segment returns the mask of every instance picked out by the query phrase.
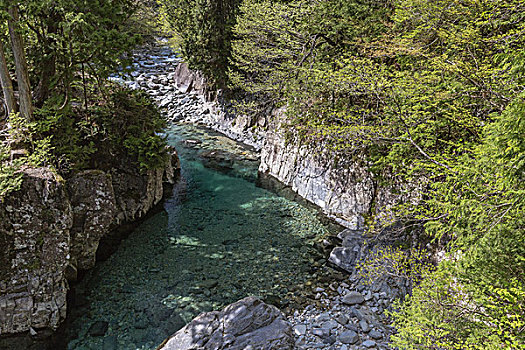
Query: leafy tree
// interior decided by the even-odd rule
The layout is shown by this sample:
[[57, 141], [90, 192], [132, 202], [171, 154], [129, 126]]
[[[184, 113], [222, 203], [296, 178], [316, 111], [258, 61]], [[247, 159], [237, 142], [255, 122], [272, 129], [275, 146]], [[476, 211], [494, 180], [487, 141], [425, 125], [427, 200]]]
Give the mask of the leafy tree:
[[237, 10], [240, 0], [159, 0], [170, 26], [179, 37], [183, 54], [191, 68], [200, 70], [218, 86], [224, 86], [227, 78], [226, 73], [230, 57], [232, 34], [232, 28], [235, 22]]
[[[126, 24], [137, 6], [134, 0], [119, 0], [115, 1], [103, 0], [92, 4], [83, 1], [63, 0], [26, 1], [19, 3], [13, 0], [3, 0], [0, 4], [0, 15], [8, 20], [11, 42], [10, 49], [16, 66], [17, 84], [20, 94], [20, 105], [33, 104], [40, 108], [50, 96], [62, 96], [63, 108], [77, 98], [88, 98], [79, 87], [88, 84], [90, 79], [100, 82], [120, 66], [126, 66], [126, 61], [122, 59], [138, 43], [138, 37], [127, 29]], [[27, 115], [32, 108], [20, 108], [23, 115]]]
[[437, 272], [429, 275], [394, 316], [399, 333], [394, 338], [394, 344], [403, 349], [503, 349], [525, 349], [525, 245], [522, 238], [525, 227], [525, 188], [524, 184], [525, 164], [525, 142], [523, 138], [525, 131], [525, 96], [521, 95], [514, 100], [496, 120], [485, 128], [484, 142], [458, 159], [445, 180], [432, 185], [432, 194], [425, 204], [426, 211], [421, 217], [441, 218], [428, 221], [426, 227], [427, 231], [439, 237], [446, 235], [454, 238], [448, 259], [440, 264]]
[[[19, 89], [20, 114], [12, 114], [8, 117], [10, 133], [7, 137], [2, 129], [0, 159], [0, 198], [19, 186], [19, 171], [22, 166], [50, 166], [66, 177], [72, 170], [96, 167], [109, 170], [110, 165], [100, 162], [100, 158], [109, 159], [116, 154], [136, 163], [143, 171], [160, 166], [165, 158], [164, 140], [155, 134], [162, 129], [162, 120], [152, 104], [139, 94], [123, 90], [106, 79], [120, 68], [126, 69], [131, 59], [130, 51], [141, 41], [135, 30], [133, 15], [139, 7], [144, 5], [144, 0], [101, 0], [94, 2], [75, 0], [39, 0], [19, 2], [14, 0], [0, 0], [0, 17], [8, 20], [7, 26], [0, 28], [0, 34], [5, 52], [5, 65], [0, 59], [0, 74], [3, 91], [9, 101], [12, 72], [17, 72], [13, 85]], [[30, 113], [30, 119], [22, 107], [25, 95], [29, 95]], [[24, 83], [25, 77], [19, 74], [25, 71], [28, 77], [28, 85]], [[10, 153], [15, 149], [19, 154], [15, 160]], [[29, 90], [29, 94], [21, 93], [25, 84]], [[12, 112], [16, 110], [15, 105], [8, 108]], [[24, 123], [20, 123], [20, 116], [26, 119]], [[11, 41], [4, 40], [9, 36]]]
[[408, 349], [477, 348], [523, 348], [524, 316], [523, 173], [523, 92], [525, 88], [524, 61], [525, 4], [519, 0], [491, 1], [468, 0], [464, 1], [400, 0], [394, 1], [260, 1], [244, 0], [234, 31], [232, 81], [235, 86], [285, 106], [288, 112], [284, 123], [295, 140], [331, 146], [342, 157], [353, 157], [358, 151], [367, 158], [375, 174], [390, 173], [410, 181], [423, 181], [423, 201], [417, 206], [407, 203], [396, 208], [397, 220], [409, 220], [437, 239], [445, 238], [451, 242], [447, 247], [450, 257], [433, 272], [426, 273], [420, 286], [395, 317], [399, 333], [395, 340], [397, 346]]

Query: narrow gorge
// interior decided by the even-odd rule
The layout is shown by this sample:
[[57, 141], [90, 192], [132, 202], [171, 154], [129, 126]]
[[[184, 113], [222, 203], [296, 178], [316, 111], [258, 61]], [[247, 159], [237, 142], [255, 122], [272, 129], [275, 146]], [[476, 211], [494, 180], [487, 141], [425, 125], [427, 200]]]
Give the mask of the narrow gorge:
[[[366, 168], [333, 166], [328, 154], [286, 143], [271, 117], [274, 111], [264, 119], [231, 115], [220, 101], [220, 92], [210, 91], [201, 75], [193, 72], [166, 46], [149, 46], [136, 52], [133, 72], [124, 80], [117, 77], [113, 79], [134, 89], [143, 89], [156, 101], [170, 123], [165, 132], [169, 145], [177, 149], [166, 170], [137, 177], [124, 163], [109, 173], [98, 170], [83, 171], [63, 184], [59, 178], [44, 169], [28, 173], [24, 179], [24, 188], [7, 199], [6, 214], [17, 208], [18, 219], [9, 214], [9, 226], [1, 232], [17, 232], [3, 238], [5, 242], [13, 242], [14, 265], [3, 273], [1, 326], [3, 334], [28, 334], [22, 338], [4, 338], [0, 343], [7, 349], [35, 348], [51, 341], [51, 349], [154, 349], [177, 332], [162, 349], [189, 349], [191, 344], [200, 342], [210, 348], [220, 347], [225, 338], [214, 336], [215, 326], [189, 340], [184, 338], [192, 319], [202, 313], [220, 309], [233, 302], [248, 313], [245, 318], [263, 328], [257, 309], [276, 306], [282, 311], [268, 309], [273, 330], [247, 336], [232, 324], [231, 349], [245, 349], [247, 339], [259, 339], [261, 349], [310, 348], [323, 349], [388, 348], [386, 341], [391, 330], [383, 314], [392, 301], [406, 293], [405, 281], [380, 279], [367, 288], [356, 272], [356, 262], [374, 247], [362, 237], [363, 218], [371, 209], [372, 201], [378, 200], [377, 188]], [[148, 217], [119, 245], [122, 227], [145, 217], [164, 196], [165, 200], [162, 211]], [[27, 227], [20, 223], [31, 212], [33, 219]], [[95, 257], [104, 258], [95, 266]], [[242, 299], [253, 295], [259, 299]], [[79, 271], [83, 278], [76, 282]]]
[[0, 350], [458, 350], [525, 350], [525, 0], [477, 1], [473, 0], [1, 0], [0, 9]]
[[[191, 71], [168, 47], [154, 46], [137, 51], [134, 70], [127, 79], [117, 81], [135, 89], [143, 89], [154, 98], [172, 125], [165, 131], [170, 145], [176, 147], [181, 159], [181, 177], [173, 195], [164, 205], [165, 210], [146, 221], [127, 239], [113, 256], [90, 273], [76, 289], [81, 301], [73, 310], [66, 332], [70, 348], [96, 347], [153, 349], [200, 313], [219, 309], [242, 298], [254, 296], [281, 309], [274, 317], [283, 320], [277, 329], [242, 336], [241, 323], [231, 329], [231, 349], [244, 349], [246, 339], [261, 337], [260, 349], [313, 348], [317, 349], [388, 348], [386, 341], [391, 330], [383, 315], [391, 302], [406, 293], [406, 281], [382, 278], [367, 288], [356, 272], [356, 262], [375, 247], [362, 236], [363, 216], [370, 210], [376, 188], [367, 169], [359, 168], [340, 172], [331, 165], [328, 157], [306, 156], [312, 150], [286, 145], [270, 115], [264, 119], [230, 114], [220, 100], [220, 92], [210, 91], [203, 76]], [[204, 313], [167, 341], [164, 349], [185, 349], [192, 344], [203, 343], [208, 348], [221, 347], [226, 338], [212, 336], [217, 330], [209, 319], [205, 330], [191, 331], [191, 323], [199, 324], [208, 318]], [[260, 322], [251, 302], [243, 299], [230, 307], [248, 308], [246, 319], [256, 323]], [[102, 333], [94, 325], [104, 325]], [[360, 172], [353, 177], [347, 174]]]

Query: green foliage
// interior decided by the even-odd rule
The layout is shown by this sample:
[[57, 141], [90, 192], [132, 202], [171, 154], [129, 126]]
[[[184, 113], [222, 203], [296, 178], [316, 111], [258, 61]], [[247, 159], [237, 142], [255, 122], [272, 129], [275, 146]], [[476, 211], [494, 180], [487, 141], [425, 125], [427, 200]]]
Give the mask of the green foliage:
[[[47, 166], [64, 175], [76, 170], [101, 167], [108, 171], [111, 167], [111, 159], [115, 157], [129, 165], [138, 166], [143, 171], [161, 166], [166, 156], [164, 140], [155, 134], [162, 130], [162, 121], [153, 104], [141, 94], [124, 90], [108, 83], [106, 78], [120, 68], [126, 70], [131, 61], [131, 51], [140, 41], [139, 33], [145, 32], [150, 24], [136, 21], [138, 10], [148, 14], [154, 12], [155, 1], [139, 0], [99, 0], [94, 2], [74, 0], [31, 0], [17, 3], [20, 15], [19, 28], [25, 45], [35, 108], [32, 121], [26, 122], [14, 115], [9, 122], [11, 133], [3, 142], [0, 163], [1, 174], [0, 195], [19, 188], [21, 177], [20, 169], [25, 166]], [[0, 18], [6, 19], [8, 7], [15, 2], [0, 0]], [[11, 160], [11, 146], [18, 151], [25, 150], [26, 154]], [[13, 63], [11, 52], [7, 52], [8, 68], [12, 69]], [[0, 30], [6, 32], [3, 24]]]
[[8, 164], [10, 157], [10, 148], [0, 144], [0, 203], [2, 198], [10, 192], [15, 191], [19, 189], [22, 183], [22, 174], [18, 171], [22, 165], [20, 161], [13, 164]]
[[0, 198], [19, 189], [22, 181], [22, 174], [20, 170], [24, 167], [49, 167], [63, 175], [68, 175], [71, 171], [95, 168], [109, 171], [113, 166], [129, 166], [138, 167], [143, 173], [151, 169], [156, 169], [164, 166], [167, 156], [165, 139], [159, 135], [165, 126], [165, 121], [151, 101], [144, 93], [113, 86], [106, 102], [91, 108], [88, 113], [84, 110], [59, 109], [60, 101], [48, 100], [45, 106], [36, 111], [37, 119], [31, 123], [18, 115], [9, 116], [10, 139], [17, 150], [25, 151], [15, 159], [11, 160], [12, 147], [0, 143]]
[[364, 260], [359, 262], [356, 266], [360, 277], [364, 278], [365, 283], [370, 285], [375, 281], [383, 277], [390, 277], [401, 280], [408, 281], [410, 285], [418, 285], [424, 276], [426, 276], [434, 269], [431, 263], [428, 262], [428, 255], [426, 251], [418, 249], [404, 249], [400, 247], [385, 246], [371, 250]]
[[401, 348], [412, 349], [458, 348], [481, 349], [525, 349], [525, 245], [522, 240], [525, 229], [525, 193], [523, 160], [525, 155], [525, 145], [523, 138], [525, 131], [525, 96], [519, 95], [496, 120], [484, 129], [484, 142], [458, 158], [444, 180], [432, 184], [432, 193], [421, 207], [426, 209], [419, 215], [427, 220], [426, 231], [438, 237], [447, 236], [453, 238], [448, 260], [440, 264], [438, 271], [428, 276], [407, 302], [394, 317], [399, 333], [394, 339], [394, 343]]
[[[64, 108], [76, 101], [86, 104], [90, 104], [90, 99], [97, 96], [97, 92], [91, 93], [91, 85], [98, 85], [119, 67], [127, 67], [131, 61], [129, 53], [141, 39], [133, 30], [138, 30], [132, 17], [142, 1], [128, 0], [101, 0], [94, 2], [71, 0], [31, 0], [18, 3], [20, 15], [20, 29], [25, 43], [34, 102], [37, 107], [41, 107], [48, 98], [62, 98]], [[0, 1], [0, 17], [6, 17], [8, 1]], [[12, 60], [11, 55], [7, 57]]]
[[[96, 111], [92, 126], [101, 131], [101, 136], [108, 140], [107, 148], [104, 152], [121, 154], [123, 145], [126, 152], [134, 158], [142, 171], [164, 167], [167, 155], [165, 139], [157, 134], [162, 132], [166, 122], [151, 101], [144, 92], [136, 91], [130, 91], [125, 89], [117, 88], [105, 105], [100, 106]], [[99, 143], [103, 143], [101, 139]]]
[[224, 86], [227, 79], [226, 73], [229, 62], [232, 33], [232, 27], [235, 23], [237, 10], [240, 0], [158, 0], [162, 8], [161, 12], [165, 17], [171, 28], [178, 36], [183, 55], [191, 68], [202, 71], [211, 81], [219, 86]]
[[8, 121], [11, 126], [9, 130], [12, 139], [18, 147], [25, 146], [24, 153], [18, 155], [16, 159], [11, 159], [12, 147], [8, 144], [0, 144], [0, 200], [10, 192], [19, 190], [22, 183], [23, 174], [20, 170], [24, 167], [34, 167], [47, 166], [52, 163], [53, 149], [50, 137], [38, 138], [35, 132], [35, 124], [29, 122], [18, 114], [13, 114], [9, 116]]
[[353, 0], [297, 1], [266, 1], [244, 0], [234, 31], [230, 77], [233, 86], [256, 96], [255, 100], [286, 106], [287, 116], [283, 123], [294, 141], [301, 140], [330, 146], [340, 156], [354, 159], [356, 154], [365, 154], [375, 174], [392, 173], [403, 181], [425, 181], [423, 199], [416, 208], [411, 202], [395, 208], [399, 219], [407, 219], [423, 227], [433, 238], [449, 240], [449, 258], [433, 272], [412, 262], [410, 252], [388, 249], [372, 256], [362, 268], [363, 275], [374, 278], [379, 274], [402, 275], [421, 283], [407, 303], [394, 317], [399, 331], [394, 345], [409, 349], [523, 348], [524, 338], [524, 217], [525, 131], [523, 94], [525, 87], [525, 2], [517, 0], [493, 1], [398, 0], [394, 1]]

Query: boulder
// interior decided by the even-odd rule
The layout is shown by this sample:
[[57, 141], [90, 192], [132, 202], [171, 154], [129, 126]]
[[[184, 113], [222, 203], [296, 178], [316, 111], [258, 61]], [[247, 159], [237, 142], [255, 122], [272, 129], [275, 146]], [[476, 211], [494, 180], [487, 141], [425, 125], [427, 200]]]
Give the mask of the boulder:
[[344, 304], [351, 305], [360, 304], [364, 302], [364, 297], [361, 293], [354, 291], [352, 291], [350, 292], [344, 296], [342, 301]]
[[283, 314], [275, 307], [264, 303], [255, 297], [248, 297], [226, 307], [224, 310], [205, 313], [200, 315], [176, 333], [162, 346], [160, 350], [217, 350], [221, 349], [234, 350], [254, 349], [261, 350], [280, 350], [293, 349], [294, 341], [291, 325], [285, 321]]
[[339, 267], [350, 273], [354, 273], [356, 262], [358, 256], [358, 252], [356, 252], [353, 248], [341, 247], [335, 247], [330, 254], [329, 261]]

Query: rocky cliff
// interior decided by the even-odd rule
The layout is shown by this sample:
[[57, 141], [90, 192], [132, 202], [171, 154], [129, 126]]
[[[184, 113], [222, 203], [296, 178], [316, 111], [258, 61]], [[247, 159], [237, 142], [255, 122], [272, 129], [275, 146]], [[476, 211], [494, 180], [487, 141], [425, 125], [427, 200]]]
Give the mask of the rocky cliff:
[[[25, 169], [22, 188], [6, 196], [0, 207], [0, 244], [2, 251], [0, 258], [0, 336], [26, 333], [36, 337], [47, 334], [56, 329], [66, 316], [66, 297], [69, 280], [77, 279], [77, 271], [93, 268], [99, 242], [120, 226], [144, 217], [163, 198], [163, 185], [174, 183], [178, 158], [174, 152], [165, 169], [150, 170], [145, 175], [125, 164], [115, 167], [110, 171], [90, 170], [82, 171], [65, 180], [47, 168]], [[19, 348], [28, 348], [24, 343], [18, 341]], [[0, 340], [0, 349], [7, 342]]]
[[170, 93], [166, 90], [159, 101], [160, 106], [165, 109], [169, 118], [173, 120], [203, 124], [233, 139], [252, 146], [261, 152], [260, 176], [277, 179], [297, 194], [320, 207], [324, 212], [346, 227], [354, 229], [363, 229], [366, 216], [377, 215], [389, 220], [389, 209], [398, 202], [418, 201], [417, 195], [420, 184], [409, 185], [391, 174], [380, 174], [389, 179], [387, 184], [378, 185], [377, 174], [372, 173], [364, 157], [350, 159], [346, 156], [329, 150], [324, 144], [302, 145], [298, 142], [286, 142], [280, 122], [285, 117], [283, 110], [269, 109], [265, 115], [237, 115], [228, 112], [228, 103], [221, 100], [221, 92], [211, 89], [202, 75], [189, 69], [185, 63], [179, 61], [175, 66], [159, 62], [157, 73], [152, 75], [141, 74], [144, 79], [139, 82], [139, 86], [149, 88], [153, 81], [161, 81], [164, 76], [167, 84], [174, 84], [175, 89]]
[[408, 184], [391, 174], [380, 174], [384, 178], [388, 178], [388, 184], [379, 184], [377, 175], [370, 170], [370, 165], [364, 156], [357, 155], [353, 157], [332, 150], [321, 143], [317, 144], [302, 144], [296, 140], [287, 141], [284, 136], [284, 131], [279, 122], [283, 117], [281, 111], [280, 116], [274, 117], [271, 125], [266, 134], [265, 141], [261, 152], [260, 175], [273, 177], [292, 189], [297, 194], [320, 207], [325, 213], [344, 226], [356, 230], [364, 229], [365, 220], [366, 216], [377, 216], [386, 220], [390, 219], [389, 210], [394, 204], [410, 201], [418, 201], [418, 189], [422, 184]]

